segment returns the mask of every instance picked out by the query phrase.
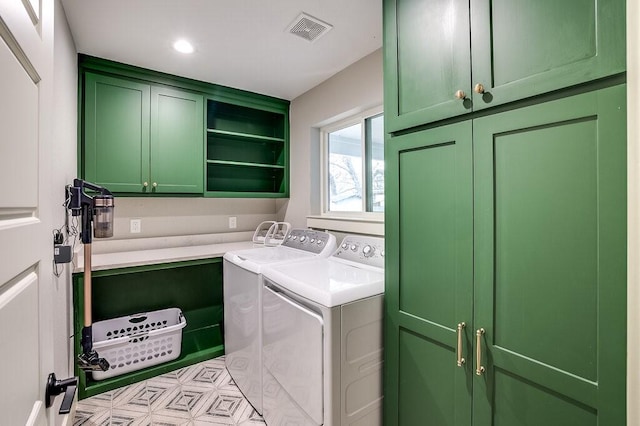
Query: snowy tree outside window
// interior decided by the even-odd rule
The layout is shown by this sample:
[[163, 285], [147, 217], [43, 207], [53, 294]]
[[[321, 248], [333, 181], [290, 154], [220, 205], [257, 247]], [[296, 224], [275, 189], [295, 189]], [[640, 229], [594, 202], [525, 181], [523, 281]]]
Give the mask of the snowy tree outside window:
[[357, 122], [327, 133], [328, 167], [328, 180], [327, 184], [328, 212], [384, 212], [384, 141], [383, 116], [379, 114], [371, 117], [366, 117]]

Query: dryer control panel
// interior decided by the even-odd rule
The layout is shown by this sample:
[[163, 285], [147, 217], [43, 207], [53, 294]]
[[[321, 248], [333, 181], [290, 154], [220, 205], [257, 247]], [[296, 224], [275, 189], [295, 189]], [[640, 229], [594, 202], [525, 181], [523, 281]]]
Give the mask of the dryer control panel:
[[379, 237], [375, 237], [352, 235], [348, 235], [343, 239], [336, 252], [332, 255], [334, 257], [375, 267], [384, 268], [384, 239]]
[[292, 229], [286, 238], [283, 244], [285, 246], [318, 254], [330, 255], [336, 249], [336, 242], [334, 236], [326, 232], [307, 229]]

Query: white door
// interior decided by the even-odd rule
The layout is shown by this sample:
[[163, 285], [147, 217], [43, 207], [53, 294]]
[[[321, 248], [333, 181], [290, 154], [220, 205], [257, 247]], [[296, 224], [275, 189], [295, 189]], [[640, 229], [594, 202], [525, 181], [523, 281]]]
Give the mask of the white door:
[[53, 369], [52, 308], [52, 240], [51, 217], [53, 209], [50, 185], [47, 181], [49, 166], [45, 163], [51, 154], [52, 128], [52, 106], [53, 0], [0, 0], [0, 384], [0, 423], [4, 425], [39, 425], [54, 424], [53, 413], [45, 408], [44, 393], [47, 375]]

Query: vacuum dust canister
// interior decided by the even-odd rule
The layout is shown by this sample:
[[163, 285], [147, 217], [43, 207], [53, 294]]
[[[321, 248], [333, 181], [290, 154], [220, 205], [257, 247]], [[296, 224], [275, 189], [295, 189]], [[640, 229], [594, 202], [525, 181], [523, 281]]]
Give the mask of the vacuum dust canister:
[[108, 238], [113, 236], [114, 199], [112, 195], [98, 195], [93, 198], [94, 206], [94, 238]]

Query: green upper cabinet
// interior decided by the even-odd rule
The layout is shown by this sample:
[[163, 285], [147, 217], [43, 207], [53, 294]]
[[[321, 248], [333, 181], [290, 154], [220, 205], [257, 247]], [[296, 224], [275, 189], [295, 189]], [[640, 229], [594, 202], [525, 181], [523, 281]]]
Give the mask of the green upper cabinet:
[[86, 72], [85, 76], [84, 95], [83, 156], [84, 178], [120, 193], [202, 193], [203, 185], [203, 96], [125, 79]]
[[475, 0], [471, 2], [472, 65], [473, 109], [480, 109], [571, 86], [626, 71], [625, 48], [625, 0], [619, 0]]
[[153, 86], [151, 90], [151, 138], [150, 151], [151, 165], [150, 174], [151, 190], [161, 193], [203, 193], [203, 170], [201, 166], [204, 156], [203, 139], [204, 135], [203, 112], [203, 96], [166, 88]]
[[544, 0], [479, 0], [475, 1], [447, 0], [428, 1], [414, 0], [384, 0], [385, 61], [385, 113], [387, 132], [392, 132], [478, 110], [506, 103], [590, 81], [625, 71], [625, 0], [568, 0], [564, 1]]
[[469, 94], [471, 78], [469, 18], [468, 0], [435, 0], [431, 1], [411, 0], [384, 0], [385, 120], [385, 131], [390, 132], [443, 118], [462, 114], [470, 110], [472, 102], [458, 99], [454, 96], [459, 91]]
[[189, 194], [194, 196], [241, 198], [283, 198], [289, 196], [289, 101], [240, 90], [166, 74], [79, 54], [79, 112], [79, 175], [122, 195], [156, 195]]
[[82, 176], [87, 180], [104, 186], [114, 192], [141, 192], [145, 181], [149, 182], [150, 100], [150, 85], [92, 73], [86, 73], [84, 84], [84, 115], [82, 149], [83, 171]]

